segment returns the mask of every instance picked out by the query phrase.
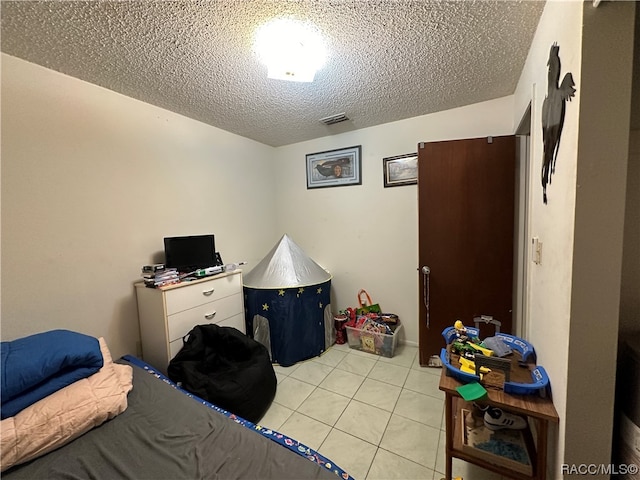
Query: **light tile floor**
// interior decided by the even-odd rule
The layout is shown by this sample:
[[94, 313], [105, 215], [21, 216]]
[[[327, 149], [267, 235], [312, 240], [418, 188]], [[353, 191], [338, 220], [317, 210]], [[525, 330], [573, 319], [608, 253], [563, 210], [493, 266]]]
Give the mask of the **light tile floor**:
[[[345, 345], [334, 345], [321, 356], [288, 367], [274, 366], [279, 381], [275, 399], [260, 424], [294, 438], [326, 456], [358, 480], [439, 480], [444, 477], [445, 464], [444, 395], [438, 388], [441, 369], [420, 367], [415, 346], [399, 345], [392, 359], [350, 349]], [[501, 476], [454, 458], [453, 474], [467, 480], [500, 480]]]

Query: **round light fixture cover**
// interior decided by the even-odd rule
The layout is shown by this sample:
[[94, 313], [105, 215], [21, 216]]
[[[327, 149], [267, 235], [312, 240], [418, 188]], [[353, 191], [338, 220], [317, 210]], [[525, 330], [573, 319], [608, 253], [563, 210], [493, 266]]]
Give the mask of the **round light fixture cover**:
[[268, 78], [308, 82], [313, 81], [316, 71], [323, 66], [326, 61], [327, 53], [323, 39], [317, 27], [309, 23], [287, 18], [279, 18], [265, 24], [256, 31], [254, 48], [260, 59], [268, 67]]

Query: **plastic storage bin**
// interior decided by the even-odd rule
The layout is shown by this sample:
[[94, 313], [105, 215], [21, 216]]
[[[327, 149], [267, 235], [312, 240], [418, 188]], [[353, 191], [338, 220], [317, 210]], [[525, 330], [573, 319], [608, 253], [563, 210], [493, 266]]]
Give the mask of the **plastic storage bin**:
[[402, 324], [398, 324], [395, 329], [392, 335], [377, 333], [367, 330], [346, 326], [348, 344], [350, 348], [390, 358], [394, 356], [396, 348], [403, 326]]

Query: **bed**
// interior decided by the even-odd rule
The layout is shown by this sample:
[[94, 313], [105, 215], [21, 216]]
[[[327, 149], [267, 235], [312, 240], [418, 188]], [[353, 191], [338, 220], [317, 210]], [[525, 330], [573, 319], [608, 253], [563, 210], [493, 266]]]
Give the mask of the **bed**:
[[[141, 360], [132, 356], [125, 356], [113, 363], [106, 353], [104, 370], [109, 362], [121, 369], [128, 365], [132, 387], [126, 394], [126, 405], [101, 424], [90, 428], [75, 439], [44, 454], [3, 471], [2, 476], [6, 480], [23, 479], [112, 479], [116, 478], [145, 479], [316, 479], [335, 480], [337, 476], [347, 480], [352, 477], [317, 452], [282, 434], [249, 422], [184, 391], [169, 379]], [[3, 462], [5, 462], [5, 419], [3, 423]]]

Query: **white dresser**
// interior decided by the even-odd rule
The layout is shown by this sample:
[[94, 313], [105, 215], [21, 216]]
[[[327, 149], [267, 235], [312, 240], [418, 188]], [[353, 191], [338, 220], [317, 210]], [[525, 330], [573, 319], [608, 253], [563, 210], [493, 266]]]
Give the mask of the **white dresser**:
[[245, 327], [242, 276], [241, 269], [202, 279], [158, 288], [148, 288], [142, 283], [135, 284], [138, 308], [143, 360], [166, 374], [168, 363], [179, 351], [183, 344], [182, 338], [196, 325], [215, 323], [221, 326], [231, 326], [246, 334]]

